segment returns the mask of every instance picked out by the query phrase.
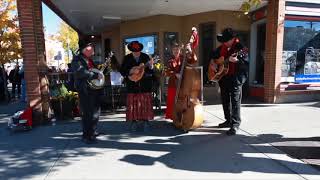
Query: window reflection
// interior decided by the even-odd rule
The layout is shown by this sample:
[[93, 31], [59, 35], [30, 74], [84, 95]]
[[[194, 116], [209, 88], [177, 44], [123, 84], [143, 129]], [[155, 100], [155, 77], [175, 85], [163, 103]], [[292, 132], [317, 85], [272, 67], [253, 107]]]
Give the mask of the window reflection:
[[296, 82], [295, 76], [300, 75], [315, 75], [320, 74], [320, 21], [299, 21], [285, 20], [285, 26], [284, 33], [282, 70], [282, 82]]

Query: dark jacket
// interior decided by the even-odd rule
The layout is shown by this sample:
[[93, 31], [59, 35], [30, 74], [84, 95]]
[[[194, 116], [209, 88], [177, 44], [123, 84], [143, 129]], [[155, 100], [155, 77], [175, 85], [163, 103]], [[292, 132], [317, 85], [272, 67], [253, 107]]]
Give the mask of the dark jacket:
[[[236, 63], [235, 68], [235, 73], [232, 77], [228, 77], [230, 78], [235, 82], [232, 82], [238, 85], [243, 85], [246, 81], [248, 77], [249, 65], [248, 58], [248, 54], [245, 50], [244, 52], [237, 56], [237, 57], [239, 61]], [[220, 56], [221, 46], [220, 46], [212, 52], [210, 56], [211, 59], [218, 59]], [[241, 48], [239, 49], [243, 49], [247, 48], [245, 47], [240, 43], [239, 42], [236, 46]], [[224, 78], [220, 79], [223, 80]]]
[[142, 63], [146, 64], [150, 59], [148, 55], [144, 53], [141, 52], [140, 59], [139, 57], [139, 62], [137, 62], [132, 53], [129, 54], [124, 57], [120, 70], [121, 75], [125, 78], [125, 82], [127, 87], [127, 92], [130, 93], [140, 93], [151, 92], [152, 90], [152, 80], [153, 70], [148, 67], [148, 65], [145, 69], [145, 71], [144, 75], [140, 81], [136, 82], [134, 82], [128, 79], [129, 71], [130, 71], [132, 67], [137, 66], [141, 63]]
[[88, 85], [87, 81], [95, 78], [96, 76], [94, 72], [89, 71], [88, 64], [87, 62], [82, 55], [77, 55], [76, 57], [75, 55], [72, 61], [71, 66], [74, 72], [75, 87], [78, 92], [88, 94], [88, 93], [91, 89], [88, 86]]
[[18, 69], [14, 68], [16, 69], [11, 70], [9, 74], [9, 79], [11, 83], [13, 83], [20, 84], [21, 82], [21, 77], [19, 73], [19, 69]]

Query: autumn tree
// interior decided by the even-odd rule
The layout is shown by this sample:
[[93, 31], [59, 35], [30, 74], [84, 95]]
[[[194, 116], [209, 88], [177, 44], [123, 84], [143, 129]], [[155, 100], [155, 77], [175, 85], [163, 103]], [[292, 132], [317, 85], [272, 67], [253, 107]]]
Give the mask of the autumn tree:
[[20, 31], [18, 27], [18, 23], [16, 13], [16, 5], [14, 0], [0, 0], [0, 64], [3, 64], [13, 60], [19, 59], [21, 56], [21, 46], [20, 35]]
[[64, 48], [66, 53], [68, 53], [70, 49], [70, 51], [74, 54], [77, 51], [78, 47], [78, 33], [67, 24], [66, 23], [62, 21], [60, 24], [57, 37], [57, 40], [63, 43], [63, 48]]
[[240, 10], [241, 10], [246, 14], [248, 14], [250, 10], [252, 7], [256, 7], [260, 5], [263, 1], [267, 1], [265, 0], [248, 0], [244, 1], [240, 8]]
[[[7, 81], [6, 77], [6, 73], [4, 69], [4, 64], [13, 60], [19, 59], [21, 56], [21, 48], [20, 31], [18, 27], [18, 21], [17, 17], [15, 0], [0, 0], [0, 64], [2, 67], [2, 72], [0, 72], [4, 78], [5, 82]], [[10, 100], [6, 82], [5, 84], [4, 82], [5, 90], [4, 94], [6, 100]]]

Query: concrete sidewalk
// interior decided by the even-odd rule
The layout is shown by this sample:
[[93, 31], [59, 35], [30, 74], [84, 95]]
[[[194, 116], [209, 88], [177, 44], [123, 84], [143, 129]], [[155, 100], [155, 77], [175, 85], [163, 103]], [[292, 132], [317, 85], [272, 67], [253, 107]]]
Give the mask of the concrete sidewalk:
[[[320, 179], [320, 172], [300, 160], [291, 157], [271, 144], [294, 138], [314, 137], [318, 135], [315, 129], [319, 128], [320, 122], [315, 121], [319, 115], [319, 108], [306, 105], [251, 105], [243, 105], [243, 123], [239, 135], [230, 137], [225, 135], [226, 129], [217, 129], [215, 126], [222, 121], [222, 113], [221, 106], [206, 106], [205, 121], [203, 127], [186, 134], [182, 134], [171, 126], [170, 122], [165, 121], [159, 116], [152, 124], [152, 130], [147, 133], [140, 132], [130, 133], [124, 119], [124, 114], [101, 116], [100, 129], [107, 134], [100, 137], [98, 144], [90, 145], [83, 144], [80, 140], [80, 124], [78, 120], [61, 122], [54, 126], [44, 126], [36, 128], [29, 132], [19, 133], [11, 135], [5, 130], [5, 121], [3, 117], [0, 126], [0, 179]], [[311, 120], [301, 122], [300, 117], [305, 117]]]
[[[272, 145], [296, 158], [300, 159], [312, 165], [320, 170], [320, 153], [319, 149], [320, 145], [320, 135], [319, 131], [320, 127], [320, 102], [313, 102], [308, 103], [286, 104], [242, 104], [242, 121], [241, 129], [252, 136], [256, 137], [263, 142], [269, 143]], [[212, 106], [206, 106], [207, 111], [211, 114], [220, 119], [223, 119], [223, 113], [221, 105], [216, 105]]]

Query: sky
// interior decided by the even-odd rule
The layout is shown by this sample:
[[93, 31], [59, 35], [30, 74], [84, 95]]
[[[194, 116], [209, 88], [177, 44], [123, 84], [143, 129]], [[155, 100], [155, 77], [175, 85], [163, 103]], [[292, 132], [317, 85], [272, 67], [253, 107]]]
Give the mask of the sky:
[[319, 22], [305, 21], [292, 21], [289, 20], [285, 21], [285, 27], [296, 27], [300, 26], [305, 28], [309, 28], [310, 29], [311, 27], [311, 23], [312, 25], [312, 26], [316, 31], [320, 31], [320, 24]]
[[42, 4], [43, 17], [44, 25], [46, 30], [46, 34], [56, 34], [58, 30], [59, 25], [62, 20], [61, 18], [60, 18], [51, 10], [43, 3]]

